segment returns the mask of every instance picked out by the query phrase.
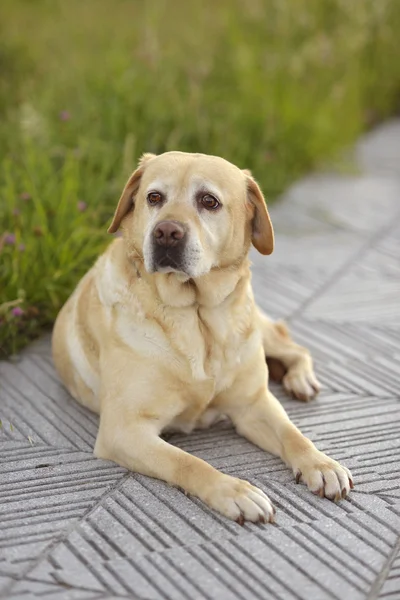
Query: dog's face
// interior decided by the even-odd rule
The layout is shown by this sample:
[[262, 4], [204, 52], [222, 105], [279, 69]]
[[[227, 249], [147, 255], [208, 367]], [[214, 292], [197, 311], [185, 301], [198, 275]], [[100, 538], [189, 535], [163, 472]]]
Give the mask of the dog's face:
[[168, 152], [158, 156], [146, 154], [142, 158], [137, 169], [130, 178], [121, 197], [109, 231], [115, 232], [123, 220], [124, 234], [144, 260], [145, 267], [148, 272], [177, 272], [188, 278], [196, 278], [204, 275], [214, 268], [224, 268], [236, 263], [246, 255], [252, 242], [261, 253], [270, 254], [273, 249], [273, 230], [261, 191], [248, 171], [243, 171], [222, 158], [198, 154], [190, 154], [179, 152]]

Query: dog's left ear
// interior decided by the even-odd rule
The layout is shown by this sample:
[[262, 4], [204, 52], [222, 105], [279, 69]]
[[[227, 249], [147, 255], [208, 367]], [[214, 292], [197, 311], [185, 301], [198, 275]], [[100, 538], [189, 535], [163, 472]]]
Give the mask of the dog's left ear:
[[134, 205], [134, 197], [139, 187], [141, 178], [145, 169], [146, 164], [156, 156], [156, 155], [149, 153], [144, 153], [140, 159], [138, 164], [138, 168], [133, 172], [125, 186], [119, 201], [111, 224], [108, 229], [108, 233], [115, 233], [119, 228], [123, 218]]
[[255, 248], [263, 255], [268, 255], [272, 253], [274, 248], [274, 234], [272, 225], [265, 201], [264, 197], [258, 185], [252, 176], [250, 171], [246, 169], [242, 171], [246, 177], [247, 195], [248, 202], [253, 211], [252, 228], [252, 242]]

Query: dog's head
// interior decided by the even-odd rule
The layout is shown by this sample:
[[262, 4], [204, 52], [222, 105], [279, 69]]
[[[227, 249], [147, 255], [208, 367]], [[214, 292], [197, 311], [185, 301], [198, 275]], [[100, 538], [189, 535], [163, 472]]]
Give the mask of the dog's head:
[[273, 251], [274, 239], [272, 226], [262, 193], [249, 171], [240, 169], [222, 158], [200, 154], [193, 154], [178, 152], [168, 152], [158, 156], [151, 154], [143, 155], [136, 170], [127, 181], [108, 232], [116, 232], [122, 223], [125, 236], [143, 257], [147, 272], [175, 272], [183, 274], [189, 278], [196, 278], [204, 275], [214, 268], [224, 268], [237, 263], [248, 253], [251, 242], [261, 254], [269, 254]]

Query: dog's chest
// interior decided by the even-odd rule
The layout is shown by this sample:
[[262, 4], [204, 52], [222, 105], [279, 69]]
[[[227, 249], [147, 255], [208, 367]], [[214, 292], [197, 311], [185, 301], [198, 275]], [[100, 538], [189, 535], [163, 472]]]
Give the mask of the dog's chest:
[[194, 383], [207, 380], [212, 380], [214, 384], [214, 396], [232, 384], [242, 362], [248, 353], [251, 335], [253, 331], [250, 311], [245, 306], [244, 310], [239, 311], [215, 309], [204, 309], [181, 312], [175, 316], [172, 339], [172, 343], [181, 357], [186, 363], [192, 379]]
[[155, 369], [161, 369], [166, 380], [166, 385], [181, 390], [185, 407], [171, 424], [173, 430], [191, 431], [199, 423], [215, 397], [232, 386], [241, 369], [254, 354], [256, 348], [261, 342], [258, 331], [254, 331], [253, 306], [250, 302], [244, 305], [197, 309], [193, 307], [179, 308], [160, 306], [151, 310], [151, 317], [137, 314], [134, 319], [121, 312], [117, 322], [117, 331], [124, 342], [130, 346], [135, 353], [153, 364]]
[[170, 425], [168, 429], [174, 431], [183, 431], [187, 433], [198, 427], [205, 427], [209, 422], [209, 416], [218, 417], [210, 407], [214, 398], [223, 391], [227, 390], [233, 385], [243, 363], [252, 356], [258, 340], [257, 336], [258, 332], [253, 329], [249, 311], [247, 315], [226, 312], [222, 314], [218, 311], [203, 311], [196, 315], [185, 316], [181, 314], [179, 320], [179, 336], [173, 338], [173, 344], [180, 356], [185, 357], [186, 364], [185, 373], [185, 394], [188, 401], [185, 409]]

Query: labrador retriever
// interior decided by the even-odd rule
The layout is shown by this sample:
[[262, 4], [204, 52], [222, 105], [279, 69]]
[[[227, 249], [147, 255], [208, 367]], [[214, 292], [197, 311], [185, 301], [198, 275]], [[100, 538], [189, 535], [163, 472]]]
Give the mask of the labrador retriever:
[[305, 483], [313, 493], [336, 501], [347, 496], [354, 483], [349, 470], [321, 452], [296, 428], [277, 399], [269, 392], [266, 357], [284, 368], [283, 384], [287, 391], [299, 399], [308, 400], [319, 391], [309, 352], [293, 342], [283, 322], [273, 323], [254, 303], [248, 254], [251, 244], [262, 254], [271, 255], [274, 245], [273, 229], [262, 192], [249, 171], [240, 169], [220, 157], [171, 151], [160, 155], [144, 154], [124, 189], [108, 232], [122, 231], [122, 237], [114, 240], [83, 279], [60, 312], [53, 333], [53, 357], [60, 377], [74, 399], [101, 415], [94, 453], [129, 469], [170, 483], [197, 497], [217, 511], [236, 521], [273, 522], [275, 510], [265, 493], [246, 481], [221, 473], [206, 462], [168, 443], [160, 436], [167, 431], [191, 432], [194, 428], [207, 427], [223, 416], [232, 420], [237, 432], [264, 450], [278, 456], [292, 469], [296, 481]]

